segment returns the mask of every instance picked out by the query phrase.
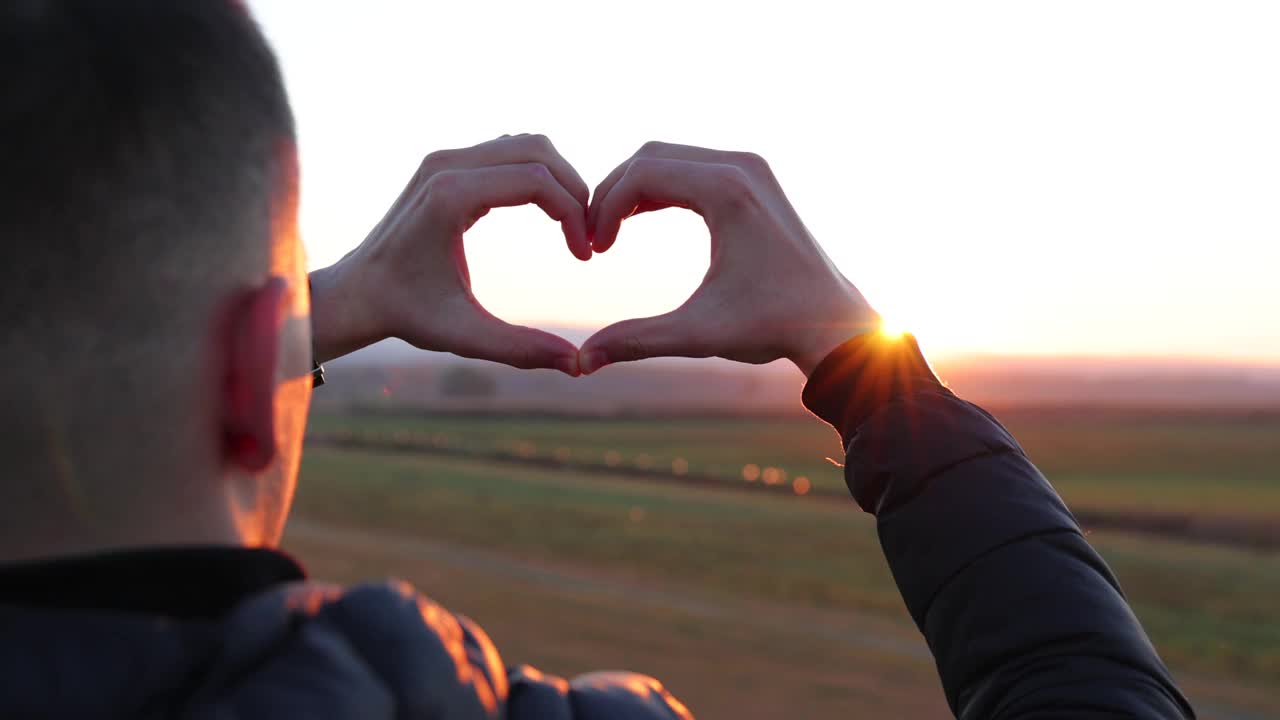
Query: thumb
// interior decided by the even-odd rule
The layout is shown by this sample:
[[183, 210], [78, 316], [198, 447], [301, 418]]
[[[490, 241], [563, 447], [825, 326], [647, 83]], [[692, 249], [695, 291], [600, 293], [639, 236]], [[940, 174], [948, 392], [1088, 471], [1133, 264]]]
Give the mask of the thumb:
[[522, 369], [555, 369], [572, 376], [580, 374], [577, 363], [578, 350], [572, 343], [556, 335], [532, 328], [507, 323], [477, 307], [473, 317], [461, 324], [466, 330], [449, 344], [450, 351], [460, 356], [491, 361]]
[[625, 320], [603, 328], [588, 339], [579, 350], [578, 366], [583, 374], [589, 374], [609, 364], [658, 357], [709, 357], [712, 353], [705, 334], [699, 330], [691, 314], [683, 309], [648, 318]]

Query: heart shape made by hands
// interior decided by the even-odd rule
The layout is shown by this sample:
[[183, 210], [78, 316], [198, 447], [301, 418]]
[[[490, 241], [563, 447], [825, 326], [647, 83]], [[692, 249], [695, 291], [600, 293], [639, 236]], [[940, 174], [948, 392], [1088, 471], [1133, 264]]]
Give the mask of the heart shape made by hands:
[[[609, 364], [662, 356], [715, 357], [759, 365], [786, 357], [803, 369], [814, 366], [838, 342], [878, 326], [878, 317], [854, 286], [833, 266], [790, 205], [767, 164], [758, 155], [650, 142], [617, 168], [591, 194], [581, 178], [542, 136], [506, 136], [470, 149], [429, 154], [403, 194], [362, 245], [344, 259], [373, 285], [367, 310], [388, 332], [418, 347], [500, 362], [519, 368], [556, 368], [570, 375], [589, 374]], [[580, 323], [610, 323], [578, 346], [549, 332], [501, 319], [536, 324], [556, 316]], [[519, 218], [536, 210], [505, 210], [477, 228], [477, 222], [498, 208], [519, 208], [532, 203], [560, 224], [563, 240], [555, 239], [554, 225]], [[696, 245], [687, 239], [695, 234], [709, 236], [706, 265], [692, 260]], [[627, 221], [631, 237], [606, 259], [598, 256], [613, 247], [624, 221], [639, 214], [645, 219]], [[582, 264], [547, 253], [565, 242]], [[694, 213], [645, 214], [671, 207], [692, 209]]]
[[473, 293], [487, 310], [507, 322], [534, 327], [562, 336], [578, 345], [593, 332], [621, 320], [657, 315], [675, 309], [698, 288], [708, 268], [709, 233], [702, 219], [695, 213], [684, 211], [646, 213], [627, 220], [615, 246], [585, 263], [574, 258], [565, 248], [565, 239], [557, 223], [551, 222], [541, 210], [532, 206], [495, 210], [466, 232], [464, 240]]

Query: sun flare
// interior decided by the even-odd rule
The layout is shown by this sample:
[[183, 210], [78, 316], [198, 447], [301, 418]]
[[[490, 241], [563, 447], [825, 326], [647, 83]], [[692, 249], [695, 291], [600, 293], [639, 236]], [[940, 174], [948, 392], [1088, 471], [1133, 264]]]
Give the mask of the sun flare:
[[879, 334], [887, 339], [894, 340], [901, 338], [906, 333], [906, 329], [890, 320], [882, 318], [878, 330]]

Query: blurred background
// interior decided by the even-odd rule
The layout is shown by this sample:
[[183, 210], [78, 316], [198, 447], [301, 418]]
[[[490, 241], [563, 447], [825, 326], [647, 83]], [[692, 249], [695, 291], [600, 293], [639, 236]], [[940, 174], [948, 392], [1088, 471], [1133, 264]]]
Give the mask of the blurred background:
[[[1280, 7], [1264, 2], [891, 3], [454, 3], [250, 1], [281, 59], [297, 116], [303, 169], [303, 228], [313, 268], [330, 264], [358, 243], [385, 211], [426, 153], [519, 132], [545, 132], [592, 186], [649, 139], [764, 154], [815, 237], [893, 325], [914, 332], [946, 382], [1002, 419], [1062, 494], [1118, 575], [1146, 629], [1205, 718], [1280, 718], [1280, 329], [1280, 44]], [[847, 498], [836, 434], [800, 407], [801, 375], [791, 367], [664, 359], [610, 368], [582, 380], [419, 352], [392, 340], [330, 364], [329, 383], [316, 393], [298, 503], [286, 544], [319, 577], [345, 581], [397, 575], [487, 628], [510, 663], [527, 662], [560, 674], [621, 667], [658, 676], [702, 718], [764, 718], [877, 712], [898, 718], [947, 715], [928, 652], [905, 612], [880, 552], [872, 521]], [[498, 316], [581, 340], [608, 322], [671, 310], [693, 291], [707, 266], [708, 235], [696, 215], [669, 210], [629, 221], [612, 251], [583, 264], [570, 257], [557, 227], [533, 208], [496, 210], [465, 238], [477, 296]]]

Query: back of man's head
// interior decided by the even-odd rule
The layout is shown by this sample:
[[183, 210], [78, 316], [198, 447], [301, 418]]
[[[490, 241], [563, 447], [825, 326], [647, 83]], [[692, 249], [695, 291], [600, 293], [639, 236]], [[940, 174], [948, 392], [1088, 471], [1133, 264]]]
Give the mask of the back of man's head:
[[0, 398], [1, 523], [53, 503], [94, 514], [102, 493], [146, 493], [127, 476], [170, 472], [203, 421], [191, 414], [205, 387], [219, 383], [206, 356], [218, 305], [237, 289], [267, 278], [273, 240], [293, 231], [296, 169], [293, 122], [274, 57], [242, 4], [231, 0], [6, 0], [0, 7], [0, 323]]

